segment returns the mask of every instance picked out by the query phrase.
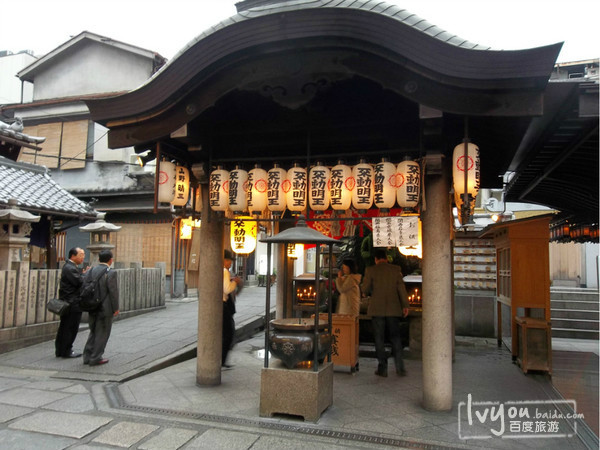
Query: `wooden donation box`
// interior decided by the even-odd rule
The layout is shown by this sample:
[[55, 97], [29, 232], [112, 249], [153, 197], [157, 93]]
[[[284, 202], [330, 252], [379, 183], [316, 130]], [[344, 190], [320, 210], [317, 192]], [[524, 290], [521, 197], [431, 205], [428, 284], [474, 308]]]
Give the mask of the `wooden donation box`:
[[517, 362], [525, 374], [530, 370], [552, 372], [551, 329], [550, 322], [543, 319], [539, 319], [527, 317], [516, 317], [518, 350]]
[[497, 272], [497, 312], [498, 344], [501, 345], [503, 336], [502, 323], [502, 316], [510, 314], [510, 344], [513, 360], [518, 362], [526, 373], [529, 370], [544, 370], [551, 372], [550, 278], [549, 273], [549, 226], [551, 215], [544, 215], [494, 224], [488, 227], [480, 237], [493, 237], [496, 250]]
[[[351, 373], [356, 372], [359, 368], [359, 322], [357, 316], [346, 314], [332, 314], [332, 333], [331, 356], [334, 366], [348, 367]], [[319, 321], [327, 321], [327, 314], [321, 314]]]

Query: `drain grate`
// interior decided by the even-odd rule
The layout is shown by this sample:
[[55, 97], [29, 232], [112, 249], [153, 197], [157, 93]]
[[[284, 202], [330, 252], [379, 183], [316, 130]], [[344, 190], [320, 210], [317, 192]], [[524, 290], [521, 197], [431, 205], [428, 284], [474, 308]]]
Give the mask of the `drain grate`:
[[363, 433], [347, 432], [317, 428], [304, 425], [297, 425], [251, 419], [239, 418], [202, 413], [198, 413], [126, 404], [118, 388], [118, 383], [105, 385], [105, 392], [109, 400], [111, 407], [133, 411], [199, 420], [216, 423], [266, 429], [277, 431], [290, 432], [329, 438], [346, 440], [356, 442], [419, 450], [455, 450], [463, 447], [452, 447], [385, 437]]

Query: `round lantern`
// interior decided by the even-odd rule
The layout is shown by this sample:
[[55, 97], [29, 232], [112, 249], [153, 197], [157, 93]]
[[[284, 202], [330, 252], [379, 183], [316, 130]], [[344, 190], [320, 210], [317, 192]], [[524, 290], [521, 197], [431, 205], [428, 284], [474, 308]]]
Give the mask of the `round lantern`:
[[212, 171], [209, 178], [209, 204], [212, 210], [217, 211], [226, 211], [228, 204], [228, 195], [229, 173], [227, 170], [222, 169], [222, 167], [218, 166], [217, 170]]
[[189, 171], [186, 167], [180, 166], [176, 166], [175, 171], [175, 184], [174, 197], [171, 203], [174, 206], [183, 206], [187, 204], [189, 197]]
[[273, 212], [280, 213], [284, 212], [286, 208], [286, 195], [284, 191], [284, 184], [287, 180], [287, 171], [276, 164], [273, 168], [268, 171], [268, 181], [267, 204], [269, 210]]
[[365, 160], [361, 160], [359, 164], [355, 165], [352, 170], [352, 176], [354, 179], [355, 187], [352, 191], [352, 203], [353, 207], [359, 210], [366, 210], [370, 209], [373, 203], [373, 193], [374, 173], [374, 169], [372, 165], [365, 162]]
[[247, 194], [248, 172], [242, 169], [237, 165], [235, 169], [229, 172], [228, 195], [228, 200], [229, 210], [236, 212], [242, 212], [247, 210]]
[[353, 177], [351, 168], [339, 161], [337, 165], [332, 168], [330, 174], [330, 201], [332, 209], [337, 210], [347, 210], [350, 208], [352, 199], [352, 192], [355, 187], [355, 181]]
[[231, 248], [235, 253], [244, 254], [249, 254], [255, 250], [257, 242], [257, 222], [251, 219], [253, 217], [239, 217], [231, 223], [230, 230], [230, 236]]
[[287, 179], [284, 183], [283, 189], [286, 194], [286, 200], [287, 208], [292, 212], [301, 212], [305, 210], [307, 206], [307, 169], [300, 167], [296, 162], [293, 167], [288, 170], [287, 175]]
[[309, 179], [309, 205], [312, 210], [319, 211], [324, 211], [328, 209], [330, 202], [330, 192], [329, 188], [330, 178], [330, 170], [318, 162], [317, 165], [310, 170]]
[[381, 209], [384, 208], [390, 209], [395, 205], [396, 199], [396, 166], [384, 158], [381, 162], [375, 165], [374, 176], [374, 202], [375, 206]]
[[160, 161], [159, 175], [158, 180], [159, 185], [158, 190], [158, 201], [162, 203], [170, 203], [174, 199], [175, 191], [175, 164], [168, 161]]
[[420, 167], [418, 162], [410, 160], [406, 160], [399, 163], [397, 167], [396, 179], [397, 187], [397, 201], [399, 206], [403, 208], [413, 208], [417, 206], [419, 202], [420, 186]]
[[248, 174], [248, 209], [251, 214], [261, 214], [267, 207], [268, 173], [258, 165], [256, 165]]
[[478, 193], [480, 185], [480, 166], [479, 149], [477, 145], [469, 142], [458, 144], [454, 149], [453, 158], [453, 184], [455, 192], [462, 196], [465, 192], [465, 169], [467, 175], [466, 179], [467, 187], [466, 193], [470, 194], [474, 198]]

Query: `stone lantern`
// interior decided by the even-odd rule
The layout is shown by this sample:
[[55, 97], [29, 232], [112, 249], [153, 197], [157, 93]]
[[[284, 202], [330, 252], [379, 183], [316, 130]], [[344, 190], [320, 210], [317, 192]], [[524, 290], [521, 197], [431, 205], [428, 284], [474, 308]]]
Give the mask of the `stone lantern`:
[[27, 246], [30, 241], [29, 235], [32, 229], [31, 223], [40, 221], [40, 217], [18, 208], [16, 199], [9, 199], [8, 204], [9, 208], [0, 210], [0, 270], [10, 270], [13, 263], [22, 262], [25, 258], [27, 250]]
[[90, 252], [90, 265], [94, 265], [98, 263], [99, 257], [99, 253], [103, 250], [113, 250], [116, 245], [110, 244], [110, 233], [119, 231], [122, 227], [107, 222], [104, 220], [106, 213], [98, 213], [96, 221], [83, 226], [79, 227], [79, 231], [90, 232], [90, 239], [91, 243], [87, 247]]

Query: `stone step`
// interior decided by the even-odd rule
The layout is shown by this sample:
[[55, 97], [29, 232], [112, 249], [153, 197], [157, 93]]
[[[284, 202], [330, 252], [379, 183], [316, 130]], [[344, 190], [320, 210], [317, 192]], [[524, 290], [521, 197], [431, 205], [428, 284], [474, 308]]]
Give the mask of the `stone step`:
[[550, 294], [551, 300], [571, 300], [588, 301], [599, 302], [599, 292], [596, 290], [558, 290], [552, 289]]
[[597, 319], [595, 320], [569, 319], [565, 318], [559, 319], [555, 319], [553, 318], [551, 322], [553, 328], [555, 327], [561, 329], [570, 329], [583, 330], [598, 331], [600, 328], [600, 323]]
[[554, 322], [555, 319], [564, 319], [562, 318], [571, 319], [600, 320], [600, 312], [587, 310], [567, 309], [551, 308], [551, 318]]
[[599, 340], [600, 336], [600, 332], [591, 330], [577, 330], [560, 328], [556, 328], [552, 327], [552, 337], [558, 338], [581, 339], [595, 340]]
[[551, 299], [551, 310], [558, 309], [584, 310], [593, 311], [600, 311], [599, 305], [600, 307], [599, 301], [566, 300], [559, 300]]

